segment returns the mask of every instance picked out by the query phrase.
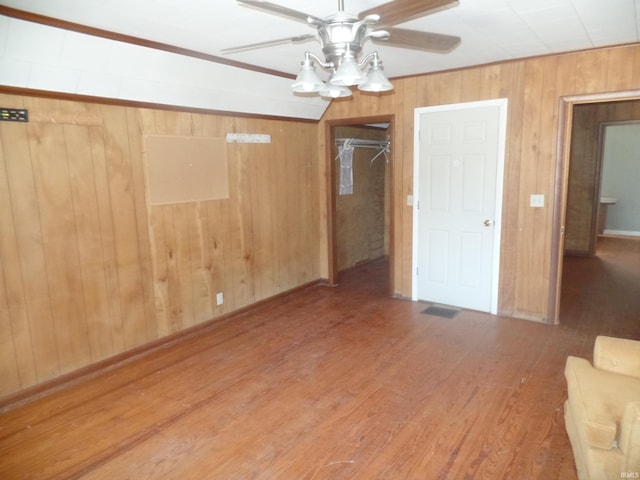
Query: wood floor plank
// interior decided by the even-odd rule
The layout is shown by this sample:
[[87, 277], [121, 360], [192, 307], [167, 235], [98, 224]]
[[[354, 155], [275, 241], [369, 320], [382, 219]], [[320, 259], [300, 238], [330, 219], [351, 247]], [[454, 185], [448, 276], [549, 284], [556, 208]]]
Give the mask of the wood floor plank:
[[[383, 259], [343, 273], [338, 288], [315, 286], [212, 325], [191, 336], [29, 402], [5, 408], [0, 414], [0, 478], [164, 479], [205, 478], [244, 479], [517, 479], [576, 480], [573, 458], [564, 427], [562, 408], [566, 393], [563, 370], [567, 355], [590, 357], [596, 334], [604, 333], [639, 339], [638, 316], [640, 240], [606, 240], [597, 259], [566, 259], [561, 326], [549, 326], [464, 310], [452, 320], [422, 313], [426, 305], [387, 298], [387, 264]], [[621, 294], [602, 282], [625, 282]]]

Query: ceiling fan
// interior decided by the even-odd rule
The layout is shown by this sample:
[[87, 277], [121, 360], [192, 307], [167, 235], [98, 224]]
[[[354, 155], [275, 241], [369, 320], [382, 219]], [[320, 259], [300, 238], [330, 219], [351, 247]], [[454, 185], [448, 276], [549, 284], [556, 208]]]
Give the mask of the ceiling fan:
[[[223, 53], [231, 53], [288, 43], [297, 43], [312, 39], [320, 40], [325, 60], [310, 52], [306, 52], [300, 73], [292, 87], [295, 93], [319, 93], [323, 96], [335, 98], [351, 95], [350, 86], [358, 85], [359, 90], [379, 92], [393, 89], [383, 70], [381, 61], [377, 52], [372, 52], [360, 60], [364, 42], [369, 39], [373, 42], [390, 46], [442, 53], [450, 52], [460, 44], [461, 38], [454, 36], [397, 28], [392, 26], [458, 5], [458, 0], [395, 0], [356, 14], [347, 13], [344, 9], [344, 0], [338, 0], [338, 12], [323, 19], [264, 0], [236, 0], [241, 4], [306, 23], [315, 27], [318, 34], [307, 34], [224, 49]], [[321, 80], [315, 71], [315, 63], [331, 73], [327, 83]]]

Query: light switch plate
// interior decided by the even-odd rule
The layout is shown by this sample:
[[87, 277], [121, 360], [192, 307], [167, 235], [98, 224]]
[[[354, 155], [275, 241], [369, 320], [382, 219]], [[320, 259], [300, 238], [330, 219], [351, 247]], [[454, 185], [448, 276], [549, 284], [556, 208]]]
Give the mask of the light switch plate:
[[537, 208], [544, 207], [544, 194], [531, 194], [530, 197], [530, 206], [533, 207]]

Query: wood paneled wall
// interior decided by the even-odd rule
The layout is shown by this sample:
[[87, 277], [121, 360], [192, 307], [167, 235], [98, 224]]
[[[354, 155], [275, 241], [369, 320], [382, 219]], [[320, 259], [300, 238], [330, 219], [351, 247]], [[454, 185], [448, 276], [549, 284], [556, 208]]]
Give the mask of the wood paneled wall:
[[[379, 154], [378, 150], [366, 148], [355, 148], [353, 154], [353, 177], [354, 185], [353, 194], [336, 196], [336, 233], [337, 267], [339, 272], [360, 263], [378, 258], [388, 254], [388, 241], [385, 241], [388, 227], [388, 204], [386, 197], [389, 167], [383, 154], [372, 160]], [[335, 127], [335, 138], [352, 138], [383, 141], [387, 140], [387, 131], [379, 129], [347, 126]], [[333, 160], [336, 171], [336, 192], [339, 192], [340, 177], [338, 160]]]
[[[352, 101], [333, 102], [322, 121], [378, 115], [395, 115], [394, 144], [394, 225], [392, 231], [395, 248], [393, 280], [397, 295], [411, 296], [412, 236], [412, 207], [407, 206], [406, 198], [413, 190], [413, 152], [414, 108], [499, 98], [509, 98], [502, 229], [499, 298], [499, 313], [506, 315], [548, 322], [553, 313], [549, 309], [552, 245], [553, 205], [556, 172], [560, 98], [564, 96], [640, 89], [640, 44], [509, 62], [461, 70], [395, 80], [395, 92], [381, 95], [356, 92]], [[532, 193], [544, 194], [547, 200], [544, 208], [530, 208], [529, 197]], [[325, 142], [324, 129], [320, 128], [321, 143]]]
[[565, 252], [569, 254], [586, 255], [594, 253], [595, 210], [597, 206], [595, 196], [598, 190], [599, 174], [598, 162], [600, 125], [609, 122], [640, 120], [640, 100], [634, 100], [578, 105], [574, 106], [567, 205], [566, 220]]
[[[29, 387], [308, 282], [328, 276], [326, 120], [379, 116], [394, 116], [392, 189], [395, 194], [392, 231], [394, 249], [393, 280], [396, 295], [411, 295], [412, 210], [405, 202], [413, 187], [413, 113], [417, 107], [508, 97], [509, 101], [499, 298], [500, 314], [546, 321], [549, 317], [554, 180], [556, 175], [559, 105], [562, 96], [640, 89], [640, 45], [634, 45], [525, 60], [396, 80], [395, 91], [382, 95], [355, 93], [354, 100], [333, 102], [319, 126], [311, 123], [183, 113], [5, 95], [0, 95], [2, 106], [30, 109], [30, 124], [0, 123], [0, 397]], [[149, 208], [146, 197], [143, 136], [147, 134], [222, 137], [228, 132], [271, 133], [271, 145], [229, 144], [228, 149], [231, 197], [225, 200]], [[529, 194], [542, 192], [548, 200], [544, 209], [529, 208]], [[216, 292], [224, 292], [224, 305], [216, 307]]]
[[[0, 94], [2, 106], [29, 109], [30, 123], [0, 122], [0, 397], [5, 396], [131, 349], [319, 278], [318, 184], [317, 125], [313, 123], [244, 118], [141, 109], [27, 97]], [[144, 134], [223, 137], [229, 132], [272, 134], [272, 144], [228, 144], [230, 199], [149, 207], [145, 185]], [[224, 305], [216, 306], [216, 293], [224, 293]]]

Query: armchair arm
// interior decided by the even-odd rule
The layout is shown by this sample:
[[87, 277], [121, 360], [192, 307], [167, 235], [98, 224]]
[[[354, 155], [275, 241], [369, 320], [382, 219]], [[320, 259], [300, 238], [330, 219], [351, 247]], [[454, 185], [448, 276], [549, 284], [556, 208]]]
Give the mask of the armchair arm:
[[640, 378], [640, 341], [603, 336], [599, 336], [595, 339], [593, 364], [595, 368], [621, 374]]

